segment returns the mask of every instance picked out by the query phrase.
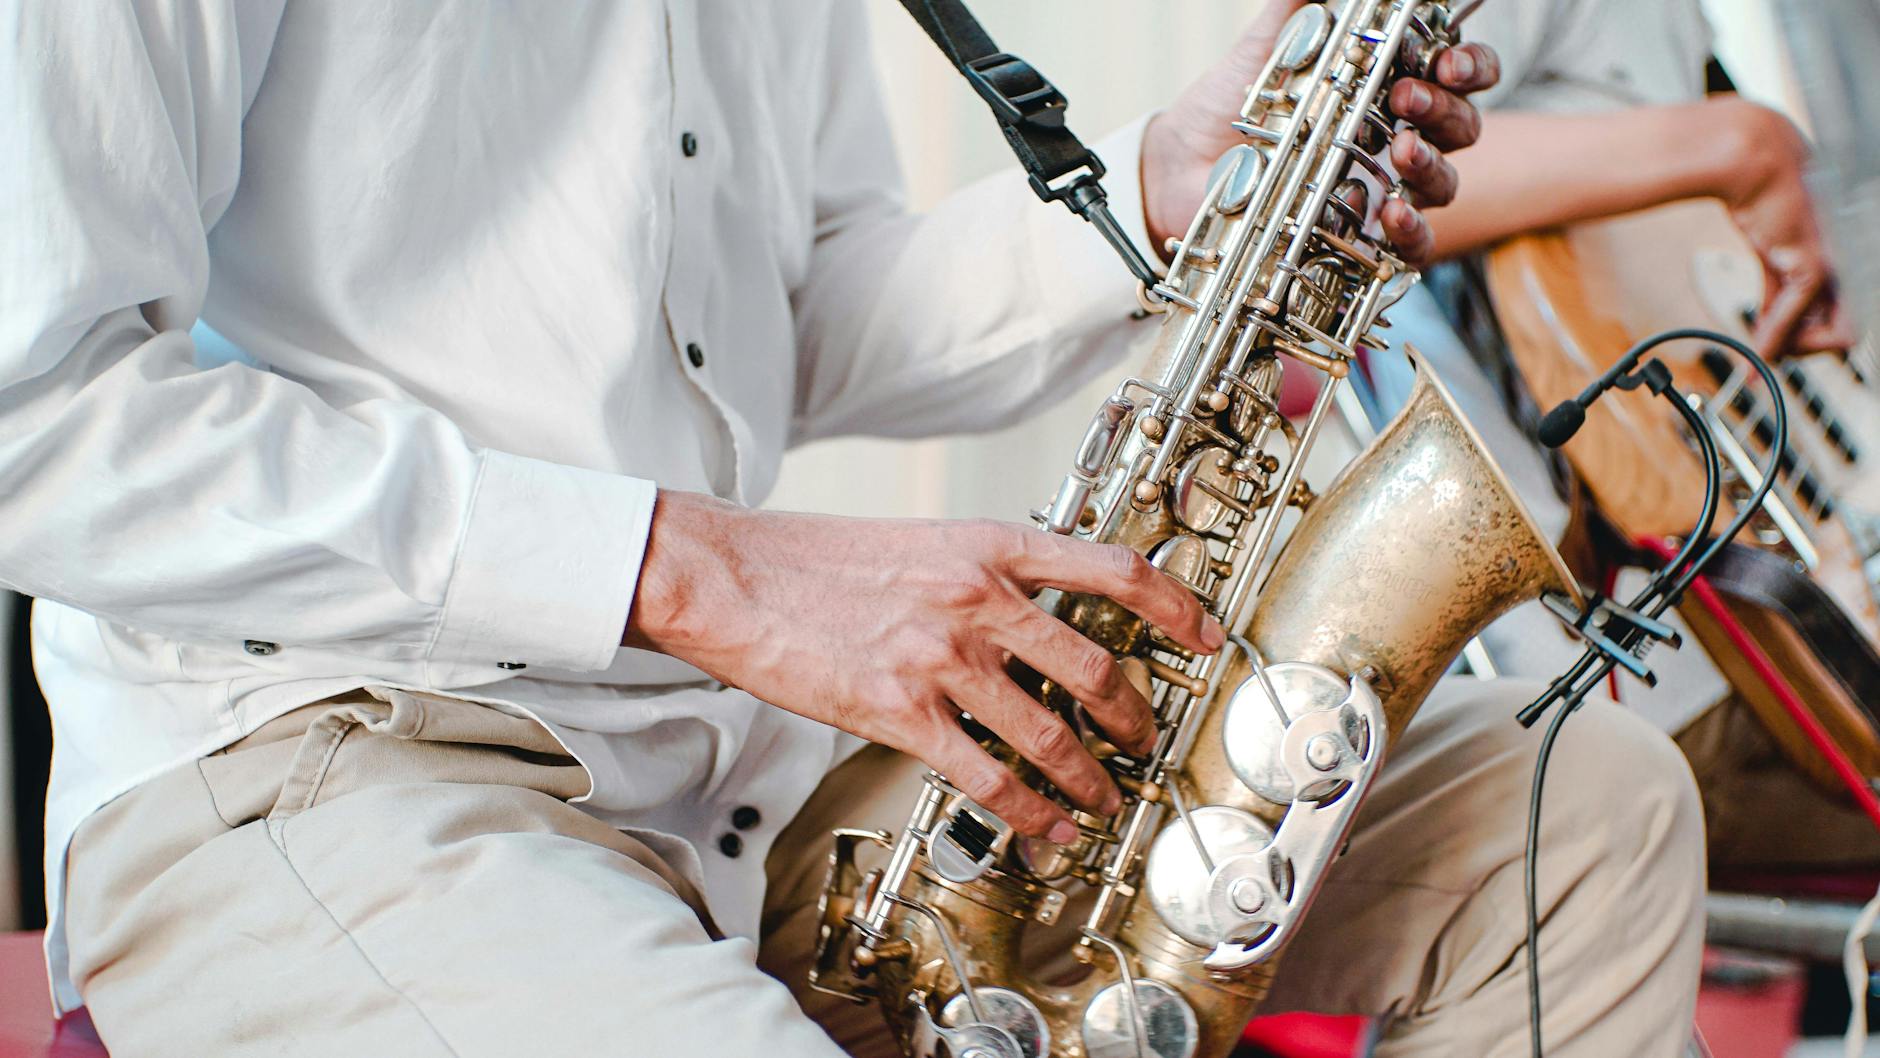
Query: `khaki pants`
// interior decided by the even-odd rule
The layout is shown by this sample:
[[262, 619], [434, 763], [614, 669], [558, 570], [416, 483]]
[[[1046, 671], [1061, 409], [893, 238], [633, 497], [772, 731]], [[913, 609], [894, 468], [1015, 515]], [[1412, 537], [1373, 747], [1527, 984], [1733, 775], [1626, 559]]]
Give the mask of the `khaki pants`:
[[[565, 803], [586, 784], [578, 766], [534, 723], [449, 699], [391, 693], [387, 702], [361, 697], [296, 711], [226, 751], [154, 779], [104, 808], [81, 828], [71, 851], [67, 920], [74, 978], [116, 1058], [223, 1055], [392, 1056], [760, 1055], [770, 1058], [829, 1057], [892, 1052], [873, 1010], [824, 1002], [802, 985], [830, 825], [900, 826], [921, 771], [910, 759], [870, 747], [834, 771], [772, 850], [762, 951], [745, 939], [717, 940], [694, 891], [651, 850]], [[1391, 1027], [1380, 1054], [1453, 1057], [1525, 1055], [1521, 834], [1537, 736], [1510, 719], [1533, 686], [1453, 680], [1442, 686], [1392, 756], [1350, 846], [1285, 960], [1272, 1008], [1388, 1014]], [[1550, 774], [1542, 844], [1542, 958], [1549, 1053], [1560, 1058], [1678, 1055], [1692, 1015], [1699, 954], [1703, 858], [1698, 802], [1682, 757], [1655, 731], [1615, 707], [1592, 703], [1565, 729]]]

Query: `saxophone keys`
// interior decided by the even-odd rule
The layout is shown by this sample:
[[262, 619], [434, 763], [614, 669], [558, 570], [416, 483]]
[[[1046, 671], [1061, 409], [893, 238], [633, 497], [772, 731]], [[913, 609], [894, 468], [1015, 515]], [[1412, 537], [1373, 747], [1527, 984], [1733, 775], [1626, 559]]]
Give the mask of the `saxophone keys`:
[[1164, 792], [1160, 784], [1126, 775], [1112, 775], [1113, 781], [1125, 792], [1140, 801], [1153, 804], [1161, 801], [1164, 796]]
[[1208, 445], [1197, 449], [1184, 461], [1176, 476], [1174, 491], [1174, 513], [1183, 525], [1197, 533], [1210, 533], [1220, 527], [1232, 513], [1247, 514], [1247, 508], [1233, 496], [1237, 482], [1231, 468], [1236, 457], [1224, 446]]
[[1161, 487], [1153, 481], [1144, 480], [1137, 482], [1132, 491], [1132, 503], [1138, 510], [1145, 511], [1153, 510], [1159, 503], [1161, 495]]
[[1133, 982], [1134, 1002], [1130, 1003], [1122, 981], [1109, 985], [1093, 998], [1085, 1011], [1081, 1031], [1088, 1058], [1192, 1058], [1200, 1045], [1200, 1028], [1197, 1014], [1180, 992], [1156, 979], [1137, 979]]
[[1206, 541], [1196, 536], [1184, 533], [1175, 535], [1157, 545], [1148, 556], [1150, 563], [1189, 589], [1205, 602], [1209, 601], [1204, 585], [1205, 578], [1211, 570], [1212, 562]]
[[1205, 696], [1210, 688], [1207, 680], [1192, 676], [1157, 659], [1143, 659], [1153, 675], [1164, 682], [1187, 691], [1191, 696], [1199, 698]]
[[883, 962], [903, 961], [912, 958], [913, 948], [910, 942], [903, 938], [895, 938], [870, 947], [858, 947], [853, 954], [853, 960], [858, 967], [865, 969], [871, 969]]
[[1220, 864], [1242, 857], [1260, 855], [1273, 842], [1274, 832], [1266, 822], [1244, 809], [1219, 804], [1198, 806], [1187, 812], [1188, 820], [1168, 822], [1152, 842], [1146, 859], [1143, 883], [1151, 909], [1171, 931], [1190, 943], [1211, 948], [1224, 938], [1210, 901], [1213, 876], [1209, 863]]
[[[982, 984], [972, 988], [986, 1021], [975, 1022], [972, 1000], [963, 992], [955, 993], [942, 1007], [939, 1034], [949, 1037], [946, 1053], [963, 1057], [983, 1054], [987, 1058], [999, 1058], [1014, 1053], [1007, 1049], [1013, 1043], [1017, 1047], [1015, 1058], [1046, 1058], [1052, 1052], [1049, 1024], [1036, 1004], [1019, 992], [1009, 988]], [[931, 1053], [917, 1048], [915, 1053]]]
[[1249, 677], [1228, 698], [1222, 723], [1222, 745], [1230, 768], [1248, 790], [1277, 805], [1289, 805], [1302, 795], [1294, 776], [1283, 760], [1282, 748], [1288, 729], [1280, 723], [1267, 689], [1269, 685], [1278, 697], [1280, 710], [1295, 720], [1308, 714], [1339, 710], [1351, 692], [1348, 680], [1323, 666], [1298, 662], [1281, 662], [1265, 665], [1266, 681]]
[[1236, 214], [1247, 209], [1265, 167], [1265, 159], [1257, 148], [1250, 144], [1243, 143], [1232, 146], [1218, 158], [1211, 171], [1207, 184], [1218, 193], [1211, 205], [1213, 211], [1223, 216]]
[[1271, 60], [1276, 70], [1291, 72], [1302, 70], [1318, 57], [1330, 35], [1333, 20], [1327, 8], [1321, 4], [1313, 4], [1302, 8], [1288, 19], [1273, 50]]

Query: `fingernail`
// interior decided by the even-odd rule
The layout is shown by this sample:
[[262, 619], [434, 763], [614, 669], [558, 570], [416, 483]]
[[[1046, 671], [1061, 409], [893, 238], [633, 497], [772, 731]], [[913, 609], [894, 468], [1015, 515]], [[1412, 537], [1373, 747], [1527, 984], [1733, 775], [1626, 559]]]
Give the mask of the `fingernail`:
[[1225, 637], [1224, 630], [1219, 621], [1211, 615], [1205, 615], [1201, 627], [1201, 638], [1204, 645], [1211, 651], [1217, 651], [1225, 644]]
[[1113, 815], [1122, 808], [1122, 799], [1119, 791], [1112, 789], [1104, 798], [1101, 808], [1102, 813], [1106, 815]]
[[1435, 156], [1434, 149], [1426, 142], [1419, 140], [1415, 155], [1415, 164], [1420, 168], [1426, 167], [1433, 163]]
[[1419, 82], [1411, 82], [1407, 91], [1408, 112], [1413, 115], [1425, 113], [1432, 105], [1434, 100], [1433, 92], [1426, 86]]
[[1078, 830], [1074, 823], [1069, 820], [1061, 820], [1052, 826], [1047, 835], [1049, 840], [1061, 846], [1069, 846], [1075, 843], [1078, 837]]
[[1473, 77], [1476, 67], [1476, 61], [1472, 53], [1467, 50], [1459, 50], [1451, 53], [1451, 69], [1453, 77], [1456, 81], [1467, 82]]

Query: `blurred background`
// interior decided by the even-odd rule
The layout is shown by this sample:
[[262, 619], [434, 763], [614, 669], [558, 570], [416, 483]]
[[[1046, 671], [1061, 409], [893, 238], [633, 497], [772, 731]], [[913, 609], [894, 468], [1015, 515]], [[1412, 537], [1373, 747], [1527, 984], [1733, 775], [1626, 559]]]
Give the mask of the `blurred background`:
[[[871, 516], [990, 517], [1019, 522], [1053, 490], [1093, 408], [1114, 382], [1106, 377], [1080, 392], [1068, 392], [1029, 421], [986, 435], [922, 442], [839, 439], [806, 446], [787, 457], [780, 483], [766, 505], [773, 508]], [[1199, 68], [1213, 61], [1256, 11], [1260, 0], [1185, 0], [1178, 4], [1149, 4], [1134, 0], [975, 0], [973, 7], [999, 44], [1029, 59], [1068, 95], [1070, 124], [1088, 142], [1173, 96]], [[896, 4], [880, 0], [871, 6], [873, 46], [879, 70], [892, 72], [881, 87], [891, 114], [911, 203], [917, 209], [980, 176], [1011, 164], [1008, 149], [979, 101]], [[0, 930], [37, 928], [43, 924], [39, 831], [51, 735], [25, 651], [25, 599], [0, 597], [0, 926]], [[1783, 110], [1806, 126], [1800, 101], [1811, 70], [1791, 64], [1780, 41], [1785, 6], [1818, 0], [1705, 0], [1717, 56], [1741, 93]], [[1797, 982], [1753, 961], [1720, 967], [1720, 978], [1800, 990]], [[1721, 1057], [1731, 1054], [1727, 1041], [1713, 1040]], [[1880, 0], [1836, 0], [1872, 6]]]

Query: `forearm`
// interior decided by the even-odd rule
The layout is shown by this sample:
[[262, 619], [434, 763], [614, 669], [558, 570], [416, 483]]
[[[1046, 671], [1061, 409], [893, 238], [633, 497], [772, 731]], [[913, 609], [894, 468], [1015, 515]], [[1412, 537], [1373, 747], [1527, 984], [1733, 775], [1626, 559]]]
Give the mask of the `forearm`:
[[1755, 128], [1767, 112], [1731, 97], [1680, 105], [1637, 108], [1593, 114], [1487, 113], [1479, 143], [1453, 157], [1461, 185], [1453, 205], [1430, 213], [1439, 259], [1461, 255], [1522, 232], [1632, 211], [1687, 198], [1731, 195], [1745, 178], [1757, 148]]

